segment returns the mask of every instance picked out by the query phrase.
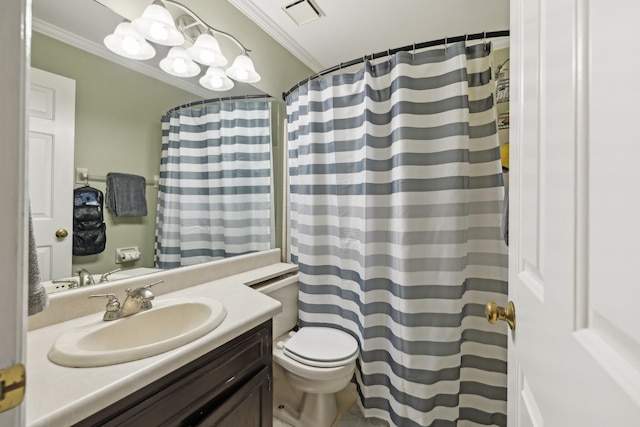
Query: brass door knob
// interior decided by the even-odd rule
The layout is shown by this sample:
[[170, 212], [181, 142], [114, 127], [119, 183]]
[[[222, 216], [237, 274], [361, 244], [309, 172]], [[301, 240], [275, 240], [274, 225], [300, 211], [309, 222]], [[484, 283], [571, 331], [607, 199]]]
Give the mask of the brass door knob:
[[486, 304], [485, 309], [485, 314], [488, 321], [493, 324], [499, 320], [503, 320], [507, 322], [511, 330], [515, 330], [516, 324], [515, 306], [510, 300], [505, 308], [498, 306], [495, 302], [491, 301]]
[[65, 229], [57, 229], [55, 233], [56, 237], [62, 239], [66, 238], [68, 235], [68, 231]]

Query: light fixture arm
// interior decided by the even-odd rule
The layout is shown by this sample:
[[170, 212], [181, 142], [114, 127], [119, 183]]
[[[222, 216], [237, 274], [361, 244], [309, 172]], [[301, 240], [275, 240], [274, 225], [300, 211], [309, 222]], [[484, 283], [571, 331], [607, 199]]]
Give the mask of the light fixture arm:
[[245, 53], [251, 52], [251, 50], [247, 49], [239, 40], [232, 35], [223, 31], [214, 28], [209, 25], [204, 21], [195, 13], [190, 9], [182, 4], [176, 1], [172, 0], [159, 0], [165, 4], [169, 4], [177, 7], [186, 12], [190, 15], [201, 25], [214, 35], [222, 35], [226, 37], [232, 41]]

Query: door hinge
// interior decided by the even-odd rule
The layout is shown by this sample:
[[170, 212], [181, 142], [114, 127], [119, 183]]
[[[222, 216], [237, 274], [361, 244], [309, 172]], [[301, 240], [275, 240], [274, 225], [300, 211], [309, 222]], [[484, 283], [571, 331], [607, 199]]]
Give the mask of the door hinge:
[[271, 391], [272, 389], [272, 380], [271, 375], [268, 374], [267, 376], [268, 382], [268, 390]]
[[0, 370], [0, 412], [4, 412], [17, 406], [22, 402], [25, 394], [26, 378], [24, 365], [20, 364], [17, 364], [10, 367]]

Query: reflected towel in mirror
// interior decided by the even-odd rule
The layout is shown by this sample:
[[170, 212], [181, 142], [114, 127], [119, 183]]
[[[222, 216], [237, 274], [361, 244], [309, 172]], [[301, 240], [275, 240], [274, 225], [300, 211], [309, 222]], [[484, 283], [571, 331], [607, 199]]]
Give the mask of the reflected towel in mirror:
[[48, 295], [41, 282], [36, 242], [35, 241], [31, 211], [29, 210], [28, 230], [29, 234], [28, 249], [28, 315], [30, 316], [38, 313], [44, 310], [48, 305]]
[[146, 181], [144, 177], [136, 175], [111, 172], [107, 174], [106, 185], [106, 207], [116, 216], [120, 217], [143, 216], [147, 216], [146, 187]]

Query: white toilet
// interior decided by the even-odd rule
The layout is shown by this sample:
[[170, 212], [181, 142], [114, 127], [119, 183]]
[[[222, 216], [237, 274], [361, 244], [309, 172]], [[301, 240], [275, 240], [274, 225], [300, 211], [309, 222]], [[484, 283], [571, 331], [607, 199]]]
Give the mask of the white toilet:
[[[343, 389], [349, 384], [355, 369], [355, 361], [359, 354], [358, 343], [351, 335], [337, 329], [322, 327], [304, 327], [295, 332], [291, 331], [297, 325], [298, 310], [298, 278], [295, 276], [255, 288], [282, 303], [282, 312], [273, 319], [273, 342], [274, 378], [277, 374], [276, 368], [281, 367], [288, 387], [302, 394], [296, 409], [285, 405], [279, 405], [275, 401], [274, 416], [296, 427], [329, 427], [335, 419], [337, 414], [335, 394]], [[278, 383], [275, 382], [274, 396], [278, 396]]]

